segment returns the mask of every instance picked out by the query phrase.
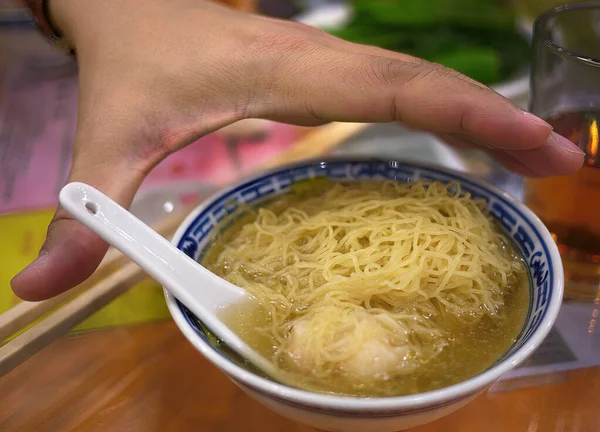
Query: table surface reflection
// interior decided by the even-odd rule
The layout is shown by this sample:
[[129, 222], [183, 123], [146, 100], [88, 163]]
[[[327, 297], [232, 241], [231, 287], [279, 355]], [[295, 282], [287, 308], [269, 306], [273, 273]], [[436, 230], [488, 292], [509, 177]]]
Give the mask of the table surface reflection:
[[[184, 338], [172, 322], [168, 321], [125, 328], [106, 330], [60, 340], [0, 379], [0, 430], [25, 432], [60, 431], [177, 431], [201, 430], [207, 432], [248, 431], [311, 431], [315, 429], [286, 420], [252, 400], [198, 353]], [[600, 392], [600, 367], [568, 372], [563, 381], [505, 392], [488, 392], [457, 412], [437, 421], [412, 430], [415, 432], [462, 431], [593, 432], [600, 431], [600, 414], [598, 399]]]

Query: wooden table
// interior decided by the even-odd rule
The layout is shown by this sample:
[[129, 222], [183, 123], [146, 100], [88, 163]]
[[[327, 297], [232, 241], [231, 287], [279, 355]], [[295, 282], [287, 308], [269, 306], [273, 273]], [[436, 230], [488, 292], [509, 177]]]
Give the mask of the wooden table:
[[[253, 401], [203, 358], [184, 338], [170, 320], [127, 328], [105, 330], [60, 340], [0, 379], [0, 432], [86, 431], [145, 432], [159, 431], [252, 432], [309, 432], [315, 429], [286, 420]], [[457, 412], [436, 422], [413, 430], [413, 432], [501, 432], [506, 431], [525, 432], [600, 432], [600, 368], [581, 370], [569, 373], [566, 381], [507, 392], [487, 393]]]

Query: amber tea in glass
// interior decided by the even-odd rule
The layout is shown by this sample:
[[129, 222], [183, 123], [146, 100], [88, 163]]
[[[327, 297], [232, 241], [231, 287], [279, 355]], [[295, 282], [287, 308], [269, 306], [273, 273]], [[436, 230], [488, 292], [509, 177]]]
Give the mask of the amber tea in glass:
[[587, 2], [558, 7], [539, 17], [534, 24], [534, 37], [533, 41], [535, 52], [531, 78], [530, 111], [550, 123], [558, 133], [568, 138], [586, 152], [584, 167], [573, 175], [538, 179], [527, 179], [525, 183], [525, 202], [543, 221], [552, 233], [559, 247], [565, 270], [565, 296], [583, 299], [600, 297], [600, 158], [599, 143], [600, 101], [600, 2]]

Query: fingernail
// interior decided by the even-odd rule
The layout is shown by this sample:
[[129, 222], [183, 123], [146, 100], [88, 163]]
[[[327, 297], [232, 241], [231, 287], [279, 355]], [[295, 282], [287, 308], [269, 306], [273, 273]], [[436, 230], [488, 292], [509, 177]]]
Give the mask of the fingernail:
[[585, 156], [585, 152], [576, 145], [566, 138], [560, 135], [555, 132], [551, 132], [546, 142], [546, 145], [557, 147], [572, 154], [576, 154], [582, 157]]
[[528, 120], [533, 123], [537, 125], [543, 126], [551, 130], [553, 129], [553, 126], [549, 124], [549, 123], [538, 117], [526, 111], [522, 111], [522, 113], [525, 117]]

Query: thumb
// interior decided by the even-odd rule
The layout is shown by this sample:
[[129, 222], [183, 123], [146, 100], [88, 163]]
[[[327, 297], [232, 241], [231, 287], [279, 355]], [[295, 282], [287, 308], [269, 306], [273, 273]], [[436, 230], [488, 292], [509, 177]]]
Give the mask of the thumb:
[[[108, 244], [86, 227], [70, 216], [63, 208], [59, 206], [48, 228], [46, 239], [37, 258], [11, 281], [13, 292], [22, 299], [29, 301], [39, 301], [53, 297], [85, 281], [96, 269], [102, 260], [108, 248]], [[129, 169], [121, 163], [117, 163], [118, 157], [112, 164], [105, 160], [100, 164], [93, 160], [93, 153], [80, 152], [75, 155], [72, 169], [67, 182], [79, 181], [93, 186], [126, 208], [130, 205], [143, 177], [141, 172]]]

